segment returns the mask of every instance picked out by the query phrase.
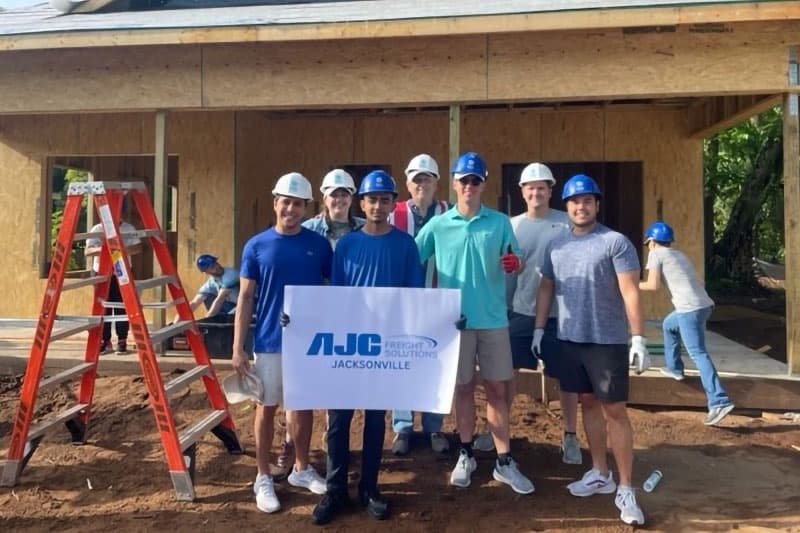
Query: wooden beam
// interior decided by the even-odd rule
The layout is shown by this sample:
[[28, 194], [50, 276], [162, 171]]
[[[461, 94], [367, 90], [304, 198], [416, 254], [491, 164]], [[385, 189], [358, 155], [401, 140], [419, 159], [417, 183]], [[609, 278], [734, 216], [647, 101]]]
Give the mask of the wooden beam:
[[[168, 130], [166, 111], [157, 111], [155, 118], [155, 162], [153, 186], [153, 195], [154, 211], [162, 229], [166, 234], [167, 212], [168, 162], [167, 140]], [[166, 316], [165, 309], [153, 309], [153, 329], [159, 329], [164, 327], [166, 323]], [[154, 292], [156, 301], [166, 301], [166, 287], [162, 285], [155, 288]], [[154, 276], [161, 274], [160, 264], [154, 254], [153, 261], [153, 272]], [[161, 354], [165, 353], [165, 343], [161, 343], [153, 348]]]
[[[706, 104], [697, 109], [691, 109], [689, 118], [693, 125], [690, 138], [697, 139], [704, 139], [774, 107], [783, 103], [783, 94], [763, 96], [759, 95], [746, 95], [742, 97], [734, 96], [723, 96], [707, 99]], [[725, 103], [734, 105], [726, 109]]]
[[[732, 375], [723, 373], [720, 378], [726, 390], [738, 409], [747, 409], [793, 411], [800, 409], [800, 379], [750, 375]], [[681, 382], [660, 375], [656, 370], [651, 370], [640, 376], [631, 374], [630, 381], [629, 404], [636, 405], [675, 407], [707, 407], [707, 399], [699, 376], [688, 376]], [[519, 373], [517, 379], [517, 391], [528, 395], [540, 401], [543, 397], [541, 374], [537, 371], [525, 371]], [[548, 377], [545, 381], [544, 396], [552, 400], [558, 399], [558, 382]]]
[[175, 44], [196, 44], [351, 39], [504, 33], [535, 31], [578, 30], [712, 24], [718, 25], [745, 22], [790, 21], [800, 18], [800, 1], [784, 1], [780, 2], [758, 2], [705, 5], [610, 9], [529, 13], [466, 17], [451, 17], [399, 20], [299, 24], [245, 25], [230, 27], [167, 28], [159, 29], [80, 31], [0, 36], [0, 50], [106, 47]]
[[[440, 170], [440, 176], [447, 176], [445, 181], [449, 195], [449, 200], [451, 204], [455, 204], [457, 199], [455, 191], [452, 186], [450, 175], [450, 171], [460, 154], [461, 138], [462, 109], [461, 105], [455, 104], [451, 104], [449, 111], [449, 163], [447, 168]], [[446, 170], [443, 173], [441, 170]]]
[[[800, 128], [798, 116], [798, 93], [788, 93], [784, 96], [783, 113], [783, 162], [784, 186], [785, 265], [787, 275], [785, 282], [786, 312], [786, 345], [787, 363], [790, 374], [800, 374], [800, 324], [796, 323], [800, 315], [800, 264]], [[788, 67], [789, 85], [793, 87], [800, 85], [798, 66], [797, 48], [791, 47]]]

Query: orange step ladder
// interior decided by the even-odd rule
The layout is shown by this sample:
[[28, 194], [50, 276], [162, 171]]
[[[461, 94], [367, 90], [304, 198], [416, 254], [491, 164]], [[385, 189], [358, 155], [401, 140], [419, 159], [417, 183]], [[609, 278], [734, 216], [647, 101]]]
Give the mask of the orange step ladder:
[[[103, 322], [123, 315], [103, 315], [106, 307], [124, 307], [148, 392], [177, 499], [190, 502], [195, 498], [194, 481], [196, 443], [209, 431], [221, 440], [230, 454], [242, 454], [243, 450], [238, 440], [225, 397], [196, 326], [192, 313], [144, 184], [140, 182], [91, 182], [70, 184], [62, 222], [53, 251], [51, 266], [21, 391], [9, 449], [0, 480], [1, 486], [14, 486], [25, 466], [47, 431], [65, 422], [75, 445], [85, 444], [97, 372]], [[181, 332], [185, 333], [197, 366], [165, 384], [162, 380], [153, 346]], [[201, 378], [210, 404], [210, 413], [179, 433], [176, 427], [169, 401], [171, 396]], [[50, 343], [88, 330], [88, 338], [83, 363], [42, 380], [45, 359]], [[80, 379], [77, 403], [55, 416], [32, 425], [37, 394], [74, 378]], [[65, 275], [74, 240], [102, 239], [98, 273], [93, 276], [65, 283]], [[123, 241], [135, 237], [150, 242], [162, 274], [147, 280], [134, 280]], [[90, 317], [59, 317], [56, 313], [62, 291], [94, 285], [94, 295]], [[92, 195], [103, 232], [76, 234], [82, 198]], [[150, 332], [143, 313], [143, 308], [175, 307], [180, 321]], [[125, 194], [130, 195], [144, 226], [142, 230], [120, 234], [120, 215]], [[139, 292], [145, 289], [167, 285], [171, 302], [140, 303]], [[122, 303], [107, 302], [112, 271], [118, 280]], [[67, 323], [66, 327], [53, 332], [55, 320]]]

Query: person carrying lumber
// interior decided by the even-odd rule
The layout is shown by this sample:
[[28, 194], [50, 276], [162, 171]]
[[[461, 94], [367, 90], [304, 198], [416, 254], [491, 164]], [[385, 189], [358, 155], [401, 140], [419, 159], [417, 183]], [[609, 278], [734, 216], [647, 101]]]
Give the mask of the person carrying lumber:
[[734, 405], [721, 384], [717, 371], [706, 349], [705, 340], [706, 323], [711, 314], [714, 303], [698, 280], [690, 259], [682, 252], [672, 247], [674, 240], [674, 230], [664, 221], [656, 221], [647, 229], [644, 241], [649, 251], [646, 266], [647, 280], [639, 283], [640, 290], [656, 291], [661, 287], [662, 279], [669, 291], [675, 309], [664, 318], [662, 325], [664, 340], [665, 367], [661, 369], [661, 373], [678, 381], [684, 380], [684, 366], [680, 353], [680, 341], [697, 367], [708, 402], [708, 413], [703, 423], [710, 426], [716, 425], [734, 409]]

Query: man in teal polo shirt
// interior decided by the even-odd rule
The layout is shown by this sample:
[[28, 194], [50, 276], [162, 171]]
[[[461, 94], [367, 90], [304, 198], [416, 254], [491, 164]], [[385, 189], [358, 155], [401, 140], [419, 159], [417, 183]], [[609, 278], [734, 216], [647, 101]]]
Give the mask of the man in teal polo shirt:
[[477, 153], [467, 152], [459, 157], [452, 169], [454, 189], [457, 195], [457, 204], [445, 213], [433, 219], [422, 228], [416, 238], [422, 262], [435, 257], [439, 288], [460, 288], [463, 314], [466, 318], [466, 326], [462, 331], [455, 397], [457, 427], [461, 443], [457, 465], [451, 473], [450, 484], [462, 488], [468, 487], [477, 464], [472, 451], [472, 440], [475, 429], [475, 366], [479, 365], [487, 399], [487, 419], [498, 455], [493, 474], [494, 479], [510, 485], [515, 492], [528, 495], [534, 491], [533, 483], [521, 473], [510, 454], [509, 417], [506, 383], [514, 377], [505, 298], [505, 273], [521, 272], [523, 266], [519, 256], [520, 251], [508, 217], [481, 204], [481, 196], [485, 188], [486, 165]]

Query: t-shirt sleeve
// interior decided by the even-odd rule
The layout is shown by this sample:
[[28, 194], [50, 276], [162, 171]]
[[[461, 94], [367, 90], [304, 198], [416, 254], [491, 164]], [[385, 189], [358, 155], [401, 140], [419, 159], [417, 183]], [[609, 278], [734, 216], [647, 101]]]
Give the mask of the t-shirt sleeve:
[[239, 274], [236, 269], [230, 268], [225, 270], [221, 279], [220, 283], [223, 288], [227, 289], [231, 289], [239, 286]]
[[406, 286], [412, 288], [423, 288], [425, 283], [422, 266], [419, 257], [419, 253], [416, 245], [413, 239], [409, 237], [409, 238], [405, 240], [408, 249], [406, 255], [406, 270], [407, 282]]
[[520, 248], [509, 219], [504, 215], [503, 234], [503, 242], [501, 256], [508, 252], [508, 247], [510, 246], [514, 254], [518, 256], [522, 256], [522, 252]]
[[611, 244], [611, 255], [614, 268], [617, 273], [621, 273], [640, 270], [640, 264], [635, 250], [629, 239], [621, 235], [617, 235]]
[[415, 238], [416, 246], [417, 244], [419, 258], [421, 263], [425, 262], [435, 253], [435, 243], [433, 230], [433, 226], [435, 226], [435, 220], [433, 219], [423, 226]]
[[661, 270], [662, 266], [662, 259], [659, 254], [655, 250], [651, 250], [648, 254], [648, 256], [645, 268], [649, 270]]
[[216, 295], [218, 292], [216, 284], [211, 279], [207, 279], [201, 286], [198, 290], [198, 294], [212, 295]]
[[553, 266], [551, 258], [552, 246], [552, 240], [547, 245], [545, 249], [542, 266], [540, 272], [542, 276], [552, 280], [554, 276]]
[[[101, 239], [91, 238], [86, 240], [85, 246], [88, 248], [92, 248], [101, 247], [102, 243]], [[91, 228], [90, 233], [103, 232], [102, 225], [98, 223]]]
[[243, 250], [240, 272], [240, 276], [247, 279], [255, 280], [259, 280], [259, 269], [254, 249], [252, 242], [247, 242]]

